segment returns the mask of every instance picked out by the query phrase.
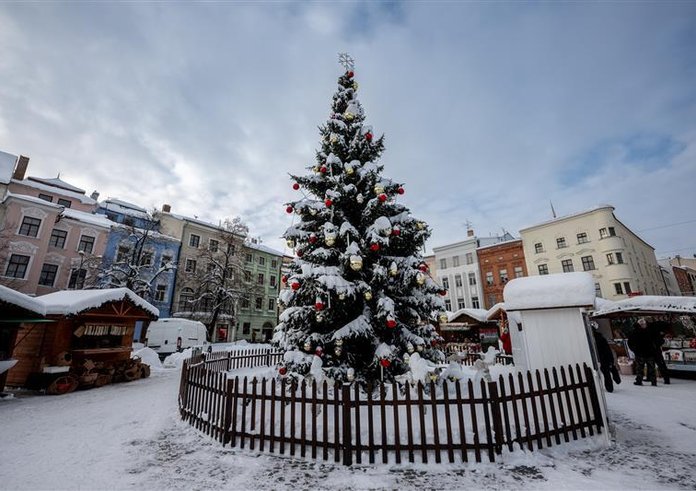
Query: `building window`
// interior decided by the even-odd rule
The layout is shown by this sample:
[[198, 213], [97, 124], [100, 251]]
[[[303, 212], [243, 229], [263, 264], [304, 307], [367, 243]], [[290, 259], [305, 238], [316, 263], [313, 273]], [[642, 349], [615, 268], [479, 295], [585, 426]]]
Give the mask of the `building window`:
[[62, 249], [64, 248], [67, 236], [67, 232], [63, 230], [53, 229], [49, 241], [50, 246]]
[[269, 276], [269, 286], [273, 288], [275, 288], [277, 284], [277, 277], [273, 275]]
[[78, 251], [82, 251], [90, 255], [93, 251], [95, 241], [95, 237], [83, 235], [80, 239], [78, 246]]
[[271, 268], [273, 269], [277, 268], [278, 263], [276, 259], [272, 259], [274, 260], [271, 260]]
[[591, 271], [595, 270], [595, 266], [594, 264], [593, 257], [591, 256], [583, 256], [585, 257], [581, 257], [583, 268], [584, 271]]
[[53, 200], [53, 196], [41, 193], [38, 195], [39, 199], [41, 199], [48, 202], [52, 202]]
[[463, 285], [461, 275], [455, 275], [455, 286], [458, 287], [462, 287]]
[[535, 243], [534, 248], [535, 246], [535, 253], [543, 253], [544, 251], [543, 244], [541, 243]]
[[247, 282], [251, 282], [251, 271], [245, 270], [244, 273], [244, 281]]
[[11, 254], [6, 270], [5, 276], [9, 277], [22, 279], [25, 277], [28, 266], [30, 260], [29, 256], [15, 254]]
[[227, 254], [232, 256], [235, 255], [236, 251], [235, 245], [230, 243], [228, 243], [227, 246]]
[[614, 227], [607, 227], [605, 228], [600, 228], [599, 230], [600, 238], [605, 238], [610, 236], [614, 236], [616, 235]]
[[622, 285], [621, 283], [614, 283], [615, 290], [616, 294], [623, 294], [623, 290]]
[[185, 268], [185, 272], [191, 273], [195, 273], [197, 264], [197, 260], [188, 258], [186, 260]]
[[538, 269], [539, 275], [548, 275], [549, 273], [547, 264], [540, 264], [542, 265], [538, 265]]
[[172, 261], [172, 256], [170, 255], [162, 255], [160, 264], [160, 268], [164, 268], [168, 266]]
[[486, 285], [488, 286], [492, 286], [494, 283], [493, 272], [486, 272]]
[[250, 306], [250, 299], [247, 297], [242, 297], [241, 306], [241, 308], [246, 309], [248, 309]]
[[466, 308], [465, 301], [463, 298], [460, 298], [457, 300], [458, 304], [458, 309], [462, 309]]
[[573, 272], [574, 270], [572, 259], [561, 260], [562, 268], [563, 272]]
[[450, 300], [448, 299], [446, 300], [445, 301], [445, 308], [447, 311], [451, 311], [452, 309], [452, 305]]
[[255, 308], [259, 310], [262, 309], [263, 305], [263, 297], [256, 297], [255, 302]]
[[151, 251], [145, 251], [141, 253], [140, 264], [142, 266], [148, 267], [152, 265], [153, 257], [153, 252]]
[[117, 263], [124, 263], [128, 262], [128, 260], [130, 253], [130, 248], [127, 246], [123, 246], [123, 245], [118, 247], [117, 251], [116, 260]]
[[473, 253], [466, 253], [466, 264], [468, 265], [473, 264], [474, 261], [473, 257]]
[[577, 234], [577, 240], [578, 244], [588, 243], [589, 242], [588, 238], [587, 233], [584, 232], [582, 233]]
[[216, 267], [215, 263], [211, 262], [206, 265], [206, 273], [212, 273], [214, 270], [215, 272]]
[[606, 253], [607, 263], [608, 265], [612, 265], [614, 264], [614, 260], [613, 255], [612, 253], [608, 253], [607, 255]]
[[479, 298], [475, 296], [473, 297], [472, 298], [472, 308], [473, 308], [477, 309], [480, 308], [479, 299]]
[[41, 223], [41, 220], [36, 218], [30, 217], [24, 217], [23, 221], [20, 227], [18, 234], [30, 237], [37, 237]]
[[558, 249], [565, 248], [567, 247], [566, 241], [565, 237], [561, 237], [556, 239]]
[[449, 289], [449, 281], [447, 277], [446, 277], [442, 279], [442, 284], [444, 289]]
[[505, 284], [508, 280], [508, 276], [507, 269], [500, 269], [499, 272], [499, 276], [502, 284]]
[[87, 273], [85, 269], [72, 269], [71, 272], [68, 285], [68, 289], [83, 289], [85, 284], [86, 274]]
[[270, 298], [268, 302], [268, 310], [271, 311], [275, 310], [275, 299], [271, 298]]
[[160, 284], [156, 286], [155, 295], [155, 301], [161, 302], [165, 301], [165, 298], [167, 287], [168, 286]]
[[247, 262], [251, 262], [253, 261], [253, 257], [252, 253], [246, 253], [245, 257], [245, 261]]
[[258, 259], [258, 264], [262, 266], [264, 266], [266, 261], [265, 257], [261, 256], [259, 256]]
[[209, 239], [209, 251], [212, 252], [218, 252], [219, 248], [219, 241], [214, 239]]
[[442, 258], [441, 260], [440, 258], [440, 269], [446, 269], [447, 267], [447, 262], [446, 258]]
[[44, 286], [53, 287], [54, 285], [58, 269], [58, 266], [53, 264], [44, 264], [41, 271], [39, 280], [37, 284]]
[[624, 287], [624, 291], [627, 295], [632, 293], [632, 288], [631, 290], [630, 284], [629, 282], [625, 282], [623, 283]]
[[60, 198], [57, 200], [57, 204], [66, 208], [71, 208], [71, 204], [72, 204], [70, 200]]
[[623, 253], [617, 252], [615, 254], [617, 264], [623, 264], [624, 262], [622, 254]]
[[601, 298], [602, 296], [601, 288], [600, 283], [595, 283], [595, 296]]
[[477, 284], [476, 279], [476, 274], [474, 273], [468, 273], [468, 282], [470, 286], [474, 286]]
[[491, 293], [487, 295], [488, 304], [491, 308], [492, 307], [497, 303], [497, 296], [495, 293]]
[[515, 266], [514, 268], [514, 272], [515, 278], [519, 278], [524, 276], [523, 268], [520, 266]]
[[244, 322], [243, 325], [242, 333], [245, 335], [249, 335], [251, 330], [251, 324], [248, 322]]
[[189, 242], [189, 246], [194, 248], [198, 248], [200, 244], [200, 236], [195, 234], [190, 234]]
[[181, 292], [179, 296], [179, 304], [178, 311], [187, 311], [191, 308], [191, 304], [193, 300], [193, 290], [190, 288], [184, 288]]
[[459, 256], [453, 256], [452, 261], [453, 267], [458, 267], [460, 264], [459, 260]]
[[263, 285], [264, 283], [265, 278], [263, 273], [259, 273], [257, 277], [257, 284], [259, 285]]

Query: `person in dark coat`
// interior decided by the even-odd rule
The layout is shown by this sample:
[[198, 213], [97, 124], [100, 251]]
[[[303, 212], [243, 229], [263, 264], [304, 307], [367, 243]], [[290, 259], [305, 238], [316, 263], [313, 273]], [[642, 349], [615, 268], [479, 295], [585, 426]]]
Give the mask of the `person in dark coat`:
[[597, 325], [593, 323], [593, 334], [601, 372], [602, 372], [604, 381], [605, 388], [607, 392], [613, 392], [613, 384], [614, 380], [618, 385], [621, 381], [620, 376], [615, 364], [614, 355], [607, 341], [601, 333], [597, 329]]
[[647, 367], [647, 377], [653, 386], [657, 385], [655, 370], [655, 338], [653, 334], [647, 327], [647, 323], [644, 318], [640, 318], [634, 326], [633, 332], [629, 335], [628, 342], [628, 347], [632, 350], [636, 357], [636, 378], [635, 385], [642, 385], [644, 368]]
[[653, 334], [655, 347], [655, 363], [664, 381], [664, 384], [670, 384], [670, 378], [662, 350], [665, 340], [665, 335], [670, 327], [665, 321], [658, 321], [649, 324], [649, 328]]

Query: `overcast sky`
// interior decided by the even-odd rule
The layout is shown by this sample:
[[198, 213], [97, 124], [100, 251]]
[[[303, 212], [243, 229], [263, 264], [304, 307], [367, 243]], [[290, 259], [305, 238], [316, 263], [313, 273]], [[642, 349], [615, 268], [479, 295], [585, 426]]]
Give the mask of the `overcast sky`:
[[696, 254], [696, 2], [684, 2], [524, 3], [422, 2], [392, 3], [212, 3], [177, 5], [170, 3], [41, 3], [0, 5], [0, 150], [30, 156], [29, 176], [60, 176], [74, 185], [150, 207], [172, 204], [172, 211], [216, 222], [225, 217], [241, 215], [266, 244], [284, 249], [280, 236], [291, 221], [283, 203], [296, 197], [286, 173], [301, 173], [311, 164], [319, 139], [317, 126], [327, 119], [340, 68], [336, 53], [347, 50], [355, 57], [360, 99], [375, 133], [386, 134], [385, 175], [405, 184], [404, 203], [434, 229], [427, 249], [465, 238], [467, 220], [479, 236], [517, 230], [551, 217], [550, 200], [560, 216], [604, 203], [614, 204], [616, 216], [657, 249], [658, 257]]

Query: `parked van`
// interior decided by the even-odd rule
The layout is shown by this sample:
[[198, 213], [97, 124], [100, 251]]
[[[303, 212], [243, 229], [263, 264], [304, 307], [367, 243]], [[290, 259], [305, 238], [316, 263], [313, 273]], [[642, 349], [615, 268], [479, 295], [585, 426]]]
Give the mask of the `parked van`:
[[205, 326], [202, 322], [178, 318], [164, 318], [150, 323], [147, 333], [146, 345], [158, 353], [162, 357], [166, 356], [172, 353], [194, 346], [201, 346], [207, 344], [207, 331]]

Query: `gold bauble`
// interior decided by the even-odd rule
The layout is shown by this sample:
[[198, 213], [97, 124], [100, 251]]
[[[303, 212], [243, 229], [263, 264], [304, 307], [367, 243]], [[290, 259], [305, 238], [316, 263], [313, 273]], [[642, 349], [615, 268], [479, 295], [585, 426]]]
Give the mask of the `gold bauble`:
[[333, 144], [338, 142], [338, 136], [337, 136], [334, 134], [332, 134], [329, 139], [329, 142]]
[[418, 352], [422, 352], [424, 348], [425, 347], [421, 344], [418, 344], [416, 348]]
[[409, 342], [407, 345], [407, 350], [409, 354], [412, 354], [414, 352], [414, 348], [413, 344]]
[[422, 285], [425, 283], [426, 279], [426, 275], [422, 272], [419, 271], [416, 275], [416, 281], [418, 285]]
[[417, 221], [416, 226], [418, 230], [422, 230], [426, 227], [425, 226], [424, 222], [418, 222]]
[[315, 215], [317, 214], [317, 210], [314, 208], [310, 208], [309, 210], [310, 214], [314, 216]]
[[443, 313], [439, 315], [439, 319], [440, 323], [447, 323], [448, 321], [448, 316], [444, 313]]
[[374, 191], [376, 195], [379, 195], [384, 193], [384, 187], [380, 185], [376, 185], [374, 188]]
[[344, 118], [349, 121], [351, 121], [353, 120], [355, 116], [352, 112], [348, 111], [344, 113]]
[[396, 265], [394, 264], [392, 264], [389, 269], [389, 272], [390, 276], [397, 276], [398, 272], [398, 269]]
[[294, 240], [289, 238], [286, 242], [287, 247], [291, 249], [295, 247], [295, 242]]
[[365, 300], [370, 301], [373, 297], [372, 293], [370, 291], [366, 291], [364, 294], [364, 296]]
[[342, 352], [342, 348], [340, 346], [336, 346], [334, 349], [334, 352], [336, 356], [341, 356]]
[[354, 271], [358, 271], [362, 269], [363, 265], [363, 261], [360, 255], [352, 255], [350, 258], [350, 266]]
[[331, 237], [327, 237], [325, 240], [326, 245], [330, 247], [332, 247], [334, 244], [335, 246], [335, 238]]
[[410, 364], [410, 355], [409, 353], [405, 353], [403, 357], [403, 360], [405, 364]]
[[362, 194], [361, 193], [356, 196], [356, 200], [358, 204], [362, 204], [364, 200], [364, 198]]
[[352, 85], [353, 89], [354, 90], [358, 90], [359, 85], [357, 81], [354, 81]]
[[345, 300], [346, 296], [346, 294], [344, 293], [339, 293], [338, 295], [338, 299], [341, 300]]
[[338, 337], [335, 341], [335, 345], [338, 346], [342, 346], [343, 344], [343, 339], [339, 338]]
[[352, 166], [348, 165], [345, 168], [345, 172], [347, 175], [351, 175], [354, 173], [354, 169]]
[[312, 347], [310, 342], [308, 341], [304, 343], [304, 350], [308, 352], [311, 351]]
[[323, 322], [325, 317], [323, 311], [317, 311], [315, 317], [317, 322]]
[[355, 373], [353, 368], [348, 368], [346, 373], [346, 377], [347, 381], [352, 382], [355, 378]]

